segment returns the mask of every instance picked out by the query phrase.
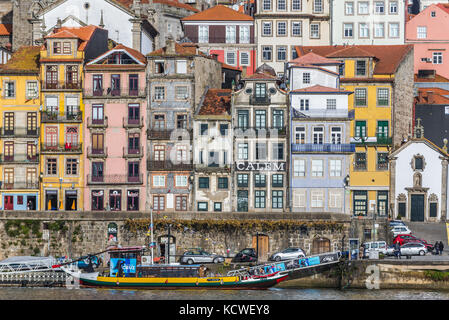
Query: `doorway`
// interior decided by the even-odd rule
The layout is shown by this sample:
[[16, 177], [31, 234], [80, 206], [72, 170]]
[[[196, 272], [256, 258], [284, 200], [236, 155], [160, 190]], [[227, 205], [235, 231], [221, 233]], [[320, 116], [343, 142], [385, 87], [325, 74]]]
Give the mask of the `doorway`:
[[424, 221], [424, 195], [422, 194], [412, 194], [411, 197], [410, 218], [411, 221]]
[[57, 191], [53, 190], [47, 190], [45, 196], [45, 206], [46, 210], [58, 210], [58, 198]]
[[269, 238], [267, 235], [263, 234], [257, 234], [252, 236], [252, 246], [257, 252], [259, 261], [266, 261], [268, 260], [269, 242]]
[[[176, 239], [174, 236], [170, 235], [163, 235], [158, 238], [159, 246], [160, 257], [164, 257], [165, 263], [175, 263], [176, 261]], [[169, 247], [169, 252], [168, 250]]]
[[313, 240], [312, 249], [312, 254], [318, 254], [330, 252], [330, 241], [329, 239], [320, 237]]
[[65, 194], [65, 210], [68, 211], [76, 211], [77, 209], [77, 191], [75, 190], [67, 190]]
[[4, 196], [4, 210], [13, 210], [14, 206], [13, 199], [15, 198], [12, 196]]
[[27, 205], [30, 211], [31, 210], [35, 210], [37, 209], [36, 206], [37, 203], [36, 196], [27, 196]]

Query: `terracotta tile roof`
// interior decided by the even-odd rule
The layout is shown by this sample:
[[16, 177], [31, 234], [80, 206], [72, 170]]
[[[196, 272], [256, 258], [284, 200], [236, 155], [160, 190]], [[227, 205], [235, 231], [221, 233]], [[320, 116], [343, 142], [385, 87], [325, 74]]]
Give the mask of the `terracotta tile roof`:
[[449, 14], [449, 4], [445, 3], [440, 3], [436, 5], [438, 7], [444, 11]]
[[0, 65], [0, 73], [18, 73], [39, 74], [39, 66], [40, 46], [25, 46], [20, 48], [12, 55], [10, 59], [6, 64]]
[[243, 79], [241, 80], [277, 80], [277, 77], [266, 73], [262, 73], [258, 72], [247, 76]]
[[318, 65], [327, 64], [325, 65], [331, 64], [335, 65], [336, 64], [342, 63], [343, 62], [333, 59], [329, 59], [319, 55], [313, 52], [309, 52], [304, 55], [290, 61], [288, 62], [290, 63], [294, 63], [299, 65], [301, 64]]
[[415, 102], [418, 104], [436, 104], [434, 105], [443, 104], [449, 104], [449, 98], [444, 96], [445, 95], [449, 95], [449, 91], [438, 88], [420, 88], [418, 92], [418, 97], [415, 97]]
[[81, 27], [62, 27], [56, 30], [51, 34], [44, 38], [78, 38], [81, 42], [78, 48], [80, 51], [84, 50], [88, 42], [96, 30], [102, 28], [92, 25]]
[[0, 36], [7, 36], [11, 35], [12, 31], [12, 24], [0, 24]]
[[374, 70], [374, 75], [394, 74], [404, 57], [413, 49], [413, 45], [353, 45], [349, 46], [341, 45], [335, 46], [296, 46], [296, 49], [298, 56], [302, 56], [310, 52], [313, 52], [327, 58], [346, 58], [369, 57], [375, 58], [376, 62]]
[[[182, 8], [190, 11], [199, 12], [199, 10], [187, 4], [182, 3], [176, 0], [153, 0], [153, 3], [158, 3], [163, 4], [174, 7]], [[113, 0], [116, 2], [120, 4], [126, 8], [130, 9], [133, 3], [133, 0]], [[141, 0], [142, 5], [143, 4], [147, 4], [150, 2], [147, 0]]]
[[231, 111], [231, 95], [232, 89], [209, 89], [206, 94], [204, 98], [203, 102], [197, 115], [222, 115], [226, 116], [230, 115]]
[[449, 79], [442, 76], [438, 74], [431, 78], [418, 78], [418, 76], [416, 73], [414, 76], [414, 82], [449, 82]]
[[[206, 55], [200, 51], [199, 50], [197, 54], [197, 50], [198, 46], [196, 45], [187, 43], [183, 44], [175, 43], [175, 55], [184, 56], [202, 55], [206, 57], [208, 56]], [[164, 47], [147, 54], [147, 56], [160, 56], [171, 55], [166, 52], [167, 48], [168, 47]]]
[[347, 93], [349, 94], [353, 92], [342, 89], [327, 87], [319, 85], [315, 85], [313, 86], [301, 89], [292, 90], [291, 92], [304, 93]]
[[213, 7], [193, 15], [183, 18], [182, 21], [254, 21], [254, 19], [250, 16], [236, 11], [230, 8], [223, 5], [217, 5]]
[[222, 68], [227, 69], [229, 69], [237, 71], [241, 71], [240, 69], [234, 66], [229, 65], [224, 63], [225, 62], [221, 62], [222, 66]]

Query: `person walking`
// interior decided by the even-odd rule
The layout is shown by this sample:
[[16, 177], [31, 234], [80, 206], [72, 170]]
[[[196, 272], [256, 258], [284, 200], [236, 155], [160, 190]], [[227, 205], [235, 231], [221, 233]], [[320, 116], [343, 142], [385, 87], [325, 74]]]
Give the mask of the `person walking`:
[[440, 241], [439, 246], [439, 253], [441, 256], [444, 248], [443, 242], [441, 241]]
[[394, 249], [394, 254], [396, 258], [396, 259], [400, 258], [400, 247], [399, 242], [396, 242]]
[[437, 240], [434, 245], [434, 247], [435, 255], [439, 255], [439, 243]]

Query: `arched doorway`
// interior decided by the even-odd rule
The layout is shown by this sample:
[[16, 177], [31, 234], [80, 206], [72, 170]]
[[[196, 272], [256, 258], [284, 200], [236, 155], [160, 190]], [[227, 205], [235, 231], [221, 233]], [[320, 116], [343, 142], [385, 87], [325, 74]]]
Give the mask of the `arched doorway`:
[[326, 238], [322, 237], [318, 237], [313, 240], [312, 249], [312, 254], [319, 254], [329, 252], [331, 252], [330, 240]]

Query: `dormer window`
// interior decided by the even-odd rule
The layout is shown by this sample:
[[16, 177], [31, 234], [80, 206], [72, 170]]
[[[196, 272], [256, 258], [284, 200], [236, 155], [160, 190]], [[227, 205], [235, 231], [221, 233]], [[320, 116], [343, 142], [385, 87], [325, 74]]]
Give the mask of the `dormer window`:
[[63, 53], [66, 54], [71, 54], [71, 43], [69, 42], [64, 42], [63, 45]]
[[53, 54], [61, 54], [61, 42], [57, 41], [59, 42], [54, 41], [56, 42], [53, 42]]
[[356, 75], [359, 76], [366, 76], [366, 61], [364, 60], [357, 60], [356, 63]]
[[157, 74], [161, 74], [164, 73], [165, 70], [164, 65], [164, 61], [155, 61], [155, 68], [154, 72]]

